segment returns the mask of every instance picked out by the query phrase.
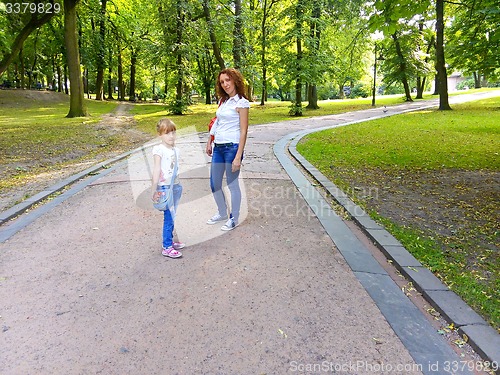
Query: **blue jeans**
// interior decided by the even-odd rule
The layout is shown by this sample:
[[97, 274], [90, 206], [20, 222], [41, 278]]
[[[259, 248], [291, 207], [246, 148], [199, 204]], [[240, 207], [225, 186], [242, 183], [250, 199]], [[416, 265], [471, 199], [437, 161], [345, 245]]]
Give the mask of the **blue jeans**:
[[223, 146], [215, 146], [213, 149], [212, 159], [210, 175], [210, 184], [213, 195], [218, 208], [218, 211], [221, 216], [226, 216], [228, 212], [226, 201], [222, 188], [222, 184], [224, 173], [226, 174], [226, 182], [231, 194], [231, 208], [230, 217], [233, 217], [236, 222], [238, 222], [241, 204], [241, 192], [238, 178], [241, 171], [232, 172], [232, 164], [238, 149], [238, 144], [227, 144]]
[[[182, 194], [182, 186], [179, 184], [173, 184], [173, 191], [174, 207], [171, 208], [164, 211], [164, 216], [162, 238], [162, 246], [165, 248], [172, 246], [173, 240], [173, 236], [175, 215], [178, 205], [180, 199]], [[158, 186], [157, 191], [164, 191], [170, 189], [170, 185], [166, 186]]]

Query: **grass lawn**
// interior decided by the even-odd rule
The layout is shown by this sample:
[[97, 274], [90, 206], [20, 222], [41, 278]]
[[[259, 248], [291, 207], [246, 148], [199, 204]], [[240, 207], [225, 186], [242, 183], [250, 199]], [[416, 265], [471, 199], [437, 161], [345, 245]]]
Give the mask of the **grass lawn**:
[[298, 150], [324, 174], [346, 192], [389, 230], [418, 260], [432, 271], [496, 328], [500, 329], [500, 257], [499, 253], [500, 219], [500, 97], [453, 106], [453, 111], [441, 111], [434, 110], [410, 113], [311, 134], [299, 143]]
[[113, 111], [118, 104], [114, 102], [107, 102], [87, 101], [87, 106], [92, 116], [84, 118], [66, 118], [69, 108], [69, 96], [60, 93], [14, 90], [0, 90], [0, 169], [2, 176], [0, 183], [0, 192], [4, 192], [9, 189], [24, 183], [34, 176], [59, 169], [69, 164], [73, 164], [93, 157], [115, 147], [122, 141], [119, 136], [110, 135], [104, 128], [96, 126], [102, 115]]
[[[138, 128], [143, 131], [151, 134], [155, 134], [155, 126], [158, 120], [163, 117], [167, 117], [173, 120], [181, 134], [183, 129], [186, 131], [206, 131], [209, 120], [215, 115], [217, 105], [196, 104], [189, 107], [189, 112], [184, 115], [170, 115], [165, 105], [159, 104], [136, 104], [131, 112], [135, 117], [138, 123]], [[264, 106], [260, 106], [259, 102], [252, 103], [250, 113], [249, 123], [253, 125], [284, 121], [294, 119], [288, 115], [290, 102], [270, 101]], [[303, 109], [303, 114], [302, 118], [327, 115], [372, 108], [371, 103], [371, 98], [320, 101], [318, 110]], [[403, 97], [400, 95], [393, 95], [389, 96], [377, 97], [376, 106], [389, 106], [403, 103]], [[435, 99], [436, 97], [429, 94], [424, 96], [424, 99]]]

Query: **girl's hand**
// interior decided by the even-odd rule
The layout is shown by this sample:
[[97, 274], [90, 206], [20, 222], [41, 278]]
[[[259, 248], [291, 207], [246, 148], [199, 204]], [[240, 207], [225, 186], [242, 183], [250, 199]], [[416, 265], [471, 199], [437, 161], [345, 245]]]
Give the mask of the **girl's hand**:
[[155, 191], [152, 196], [152, 200], [153, 202], [157, 202], [158, 201], [160, 196], [160, 192], [156, 191]]

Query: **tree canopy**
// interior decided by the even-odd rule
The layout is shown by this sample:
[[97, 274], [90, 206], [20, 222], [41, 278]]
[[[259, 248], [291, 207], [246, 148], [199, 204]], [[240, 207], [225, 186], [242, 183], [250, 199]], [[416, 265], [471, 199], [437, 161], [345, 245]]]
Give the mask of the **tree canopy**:
[[[373, 79], [374, 58], [383, 78], [377, 83], [379, 92], [385, 89], [403, 93], [408, 101], [415, 87], [418, 95], [434, 80], [442, 91], [447, 68], [478, 77], [478, 85], [497, 81], [500, 76], [500, 58], [498, 52], [500, 41], [500, 13], [494, 0], [463, 0], [459, 3], [445, 3], [441, 0], [378, 0], [371, 2], [356, 0], [343, 1], [323, 0], [98, 0], [22, 1], [0, 2], [0, 74], [5, 86], [32, 88], [42, 85], [56, 90], [69, 92], [68, 86], [99, 99], [141, 100], [146, 98], [164, 100], [172, 113], [182, 114], [197, 97], [205, 103], [213, 102], [215, 77], [219, 69], [230, 66], [239, 68], [247, 79], [250, 96], [264, 105], [269, 98], [292, 101], [290, 114], [301, 115], [302, 101], [308, 101], [308, 108], [317, 108], [317, 100], [369, 94]], [[376, 43], [379, 55], [372, 55]], [[86, 112], [75, 110], [77, 116]]]

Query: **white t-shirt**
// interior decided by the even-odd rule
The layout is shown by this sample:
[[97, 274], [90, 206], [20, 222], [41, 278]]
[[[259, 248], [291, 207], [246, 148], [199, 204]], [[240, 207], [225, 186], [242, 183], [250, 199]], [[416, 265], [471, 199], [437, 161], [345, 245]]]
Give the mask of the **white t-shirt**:
[[[161, 158], [161, 169], [159, 181], [158, 185], [162, 186], [165, 185], [170, 186], [172, 176], [174, 171], [174, 167], [176, 162], [178, 163], [179, 155], [179, 150], [176, 148], [170, 148], [166, 146], [162, 143], [153, 147], [152, 151], [153, 155], [159, 155]], [[179, 184], [179, 173], [177, 169], [177, 174], [174, 179], [174, 184]], [[177, 161], [175, 158], [175, 151], [177, 154]], [[179, 167], [176, 168], [179, 169]]]
[[214, 124], [210, 133], [210, 134], [215, 136], [214, 141], [216, 143], [234, 143], [238, 144], [240, 140], [240, 127], [239, 114], [236, 110], [236, 108], [250, 108], [250, 104], [248, 100], [238, 95], [230, 98], [219, 107], [216, 112], [217, 120]]

